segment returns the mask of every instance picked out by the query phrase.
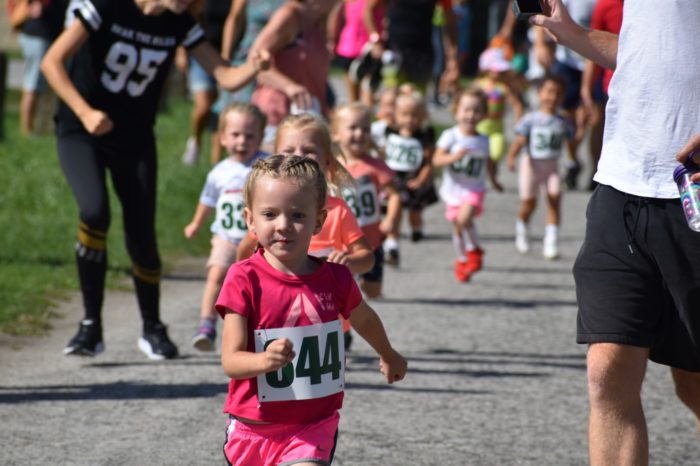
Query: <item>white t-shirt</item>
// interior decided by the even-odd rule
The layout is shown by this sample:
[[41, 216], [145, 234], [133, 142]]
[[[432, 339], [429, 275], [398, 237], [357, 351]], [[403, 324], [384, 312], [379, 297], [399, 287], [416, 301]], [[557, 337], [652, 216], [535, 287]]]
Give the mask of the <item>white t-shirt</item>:
[[[567, 9], [572, 19], [578, 24], [586, 28], [590, 28], [592, 13], [597, 0], [562, 0]], [[557, 61], [582, 72], [586, 64], [583, 56], [561, 45], [557, 45], [555, 52], [555, 57]]]
[[456, 125], [443, 131], [437, 143], [437, 147], [452, 153], [466, 148], [469, 152], [460, 160], [443, 168], [442, 181], [439, 192], [441, 198], [447, 205], [459, 205], [462, 201], [463, 196], [471, 192], [483, 192], [486, 188], [486, 168], [489, 157], [489, 137], [481, 135], [473, 136], [463, 134]]
[[243, 190], [245, 182], [253, 164], [257, 159], [267, 157], [267, 153], [259, 151], [251, 160], [244, 164], [227, 158], [217, 164], [209, 173], [200, 197], [199, 202], [211, 208], [216, 209], [216, 217], [210, 228], [211, 232], [236, 244], [245, 236], [247, 229], [243, 215], [244, 204], [243, 199]]
[[515, 130], [516, 134], [524, 136], [528, 139], [527, 152], [533, 159], [558, 159], [561, 155], [564, 141], [573, 137], [574, 133], [573, 123], [559, 115], [553, 115], [544, 113], [540, 111], [536, 111], [525, 114], [517, 124]]
[[386, 131], [388, 124], [385, 120], [377, 120], [372, 122], [370, 132], [371, 136], [374, 141], [375, 145], [379, 148], [383, 150], [385, 146], [386, 142]]
[[617, 67], [610, 84], [602, 154], [594, 180], [623, 192], [644, 197], [665, 198], [677, 198], [679, 194], [672, 178], [673, 169], [678, 166], [675, 155], [700, 128], [700, 62], [697, 58], [700, 47], [700, 34], [696, 34], [700, 21], [700, 0], [635, 0], [625, 2], [617, 58]]

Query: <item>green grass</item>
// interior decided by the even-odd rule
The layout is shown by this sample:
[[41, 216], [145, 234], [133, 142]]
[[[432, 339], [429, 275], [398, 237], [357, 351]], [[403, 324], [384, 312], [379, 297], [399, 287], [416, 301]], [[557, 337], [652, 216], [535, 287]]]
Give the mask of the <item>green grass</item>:
[[[55, 304], [78, 286], [73, 250], [78, 224], [76, 204], [60, 169], [53, 135], [45, 135], [27, 139], [19, 134], [16, 92], [7, 96], [5, 122], [6, 139], [0, 145], [0, 302], [0, 331], [15, 334], [37, 334], [49, 330]], [[166, 272], [177, 257], [207, 254], [209, 235], [203, 230], [193, 242], [183, 238], [182, 229], [190, 220], [209, 167], [204, 159], [196, 168], [181, 165], [180, 158], [189, 130], [190, 103], [173, 98], [167, 111], [159, 116], [156, 130], [159, 154], [158, 205], [157, 224], [159, 245]], [[108, 288], [132, 287], [128, 275], [130, 261], [125, 251], [119, 202], [112, 192], [111, 201], [112, 221], [108, 236], [109, 265]], [[208, 147], [203, 147], [203, 154], [208, 154]]]

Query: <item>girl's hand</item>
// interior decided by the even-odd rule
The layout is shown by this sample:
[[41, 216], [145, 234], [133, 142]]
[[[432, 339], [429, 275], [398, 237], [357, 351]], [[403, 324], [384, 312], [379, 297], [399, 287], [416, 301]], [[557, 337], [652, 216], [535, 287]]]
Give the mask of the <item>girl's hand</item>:
[[348, 266], [349, 260], [349, 256], [346, 252], [335, 250], [329, 254], [327, 258], [327, 262], [335, 263]]
[[464, 158], [470, 151], [466, 148], [462, 148], [453, 154], [453, 163], [458, 161]]
[[89, 134], [97, 136], [103, 135], [111, 131], [113, 127], [113, 123], [107, 114], [99, 110], [90, 109], [81, 116], [81, 122]]
[[414, 191], [420, 188], [423, 183], [417, 178], [413, 178], [413, 179], [407, 181], [406, 184], [407, 189]]
[[392, 349], [390, 354], [385, 357], [380, 357], [380, 371], [384, 376], [388, 384], [391, 384], [404, 378], [407, 370], [407, 360], [400, 354]]
[[516, 159], [513, 157], [508, 157], [507, 160], [507, 167], [510, 171], [514, 172], [516, 169]]
[[268, 50], [262, 50], [258, 52], [249, 56], [249, 60], [256, 71], [263, 71], [269, 69], [271, 61], [271, 56]]
[[312, 97], [310, 93], [305, 86], [294, 83], [287, 86], [284, 90], [285, 93], [292, 103], [296, 104], [299, 110], [304, 111], [312, 108]]
[[283, 338], [285, 339], [277, 339], [271, 342], [267, 347], [264, 353], [265, 365], [264, 373], [275, 371], [285, 366], [293, 360], [295, 356], [295, 352], [293, 350], [293, 344], [289, 339]]
[[188, 239], [192, 239], [197, 233], [199, 229], [199, 225], [197, 225], [197, 224], [193, 222], [189, 224], [184, 228], [184, 236]]

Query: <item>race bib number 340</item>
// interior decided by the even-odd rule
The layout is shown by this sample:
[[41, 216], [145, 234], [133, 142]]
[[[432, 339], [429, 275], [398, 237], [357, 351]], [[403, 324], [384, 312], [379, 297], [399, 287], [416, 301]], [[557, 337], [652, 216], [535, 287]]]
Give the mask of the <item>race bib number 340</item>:
[[255, 347], [256, 352], [263, 352], [274, 339], [286, 338], [291, 341], [296, 354], [294, 360], [282, 369], [257, 376], [258, 398], [260, 402], [298, 400], [320, 398], [341, 392], [344, 388], [345, 357], [341, 321], [335, 321], [313, 325], [272, 329], [259, 329], [254, 331]]

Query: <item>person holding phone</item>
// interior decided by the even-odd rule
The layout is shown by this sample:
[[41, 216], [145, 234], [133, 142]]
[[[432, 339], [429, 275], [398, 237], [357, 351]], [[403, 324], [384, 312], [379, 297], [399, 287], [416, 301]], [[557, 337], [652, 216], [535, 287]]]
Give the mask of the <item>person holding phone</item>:
[[[700, 148], [700, 63], [692, 58], [700, 48], [700, 36], [687, 33], [700, 24], [700, 3], [695, 0], [666, 1], [661, 9], [655, 0], [641, 0], [624, 3], [622, 27], [619, 35], [583, 28], [573, 21], [561, 0], [545, 0], [551, 14], [531, 17], [530, 23], [543, 27], [556, 42], [614, 70], [606, 114], [602, 154], [594, 180], [599, 183], [588, 205], [586, 235], [574, 268], [578, 303], [577, 342], [589, 345], [587, 358], [590, 407], [589, 430], [590, 461], [592, 465], [648, 464], [648, 438], [640, 394], [648, 360], [670, 366], [678, 397], [693, 412], [700, 428], [700, 321], [697, 314], [700, 297], [700, 235], [687, 227], [672, 174], [678, 163], [699, 163], [690, 156]], [[693, 176], [700, 183], [700, 174]]]

